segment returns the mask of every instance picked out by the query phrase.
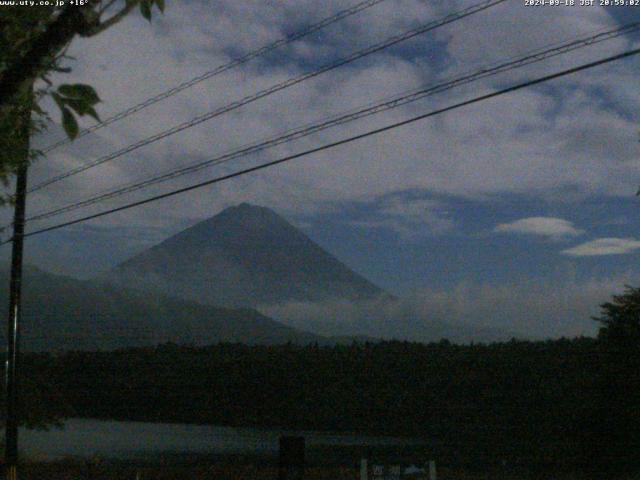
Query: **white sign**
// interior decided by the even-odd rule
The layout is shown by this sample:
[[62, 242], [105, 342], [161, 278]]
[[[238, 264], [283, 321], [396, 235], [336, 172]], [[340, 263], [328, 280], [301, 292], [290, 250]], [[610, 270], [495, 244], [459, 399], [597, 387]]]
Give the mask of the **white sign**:
[[372, 475], [374, 480], [385, 480], [385, 467], [382, 465], [373, 465], [372, 468]]

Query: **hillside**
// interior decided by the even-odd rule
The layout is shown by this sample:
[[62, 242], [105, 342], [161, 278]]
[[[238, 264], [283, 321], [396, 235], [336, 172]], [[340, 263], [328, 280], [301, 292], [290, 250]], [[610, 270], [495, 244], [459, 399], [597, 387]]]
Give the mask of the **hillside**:
[[[193, 302], [160, 295], [151, 295], [45, 273], [29, 266], [25, 270], [23, 302], [22, 345], [27, 350], [104, 350], [132, 346], [156, 345], [167, 342], [182, 344], [204, 345], [220, 342], [239, 342], [249, 344], [277, 344], [289, 342], [303, 344], [311, 342], [328, 343], [328, 339], [288, 327], [251, 309], [232, 309], [201, 305]], [[8, 273], [6, 268], [1, 270], [0, 298], [8, 298]], [[6, 302], [0, 311], [6, 319]], [[4, 329], [1, 329], [0, 338], [4, 338]]]

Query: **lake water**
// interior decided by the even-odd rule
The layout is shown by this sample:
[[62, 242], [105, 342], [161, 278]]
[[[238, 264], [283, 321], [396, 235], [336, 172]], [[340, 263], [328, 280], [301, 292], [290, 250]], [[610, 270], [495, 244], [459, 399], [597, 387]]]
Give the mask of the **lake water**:
[[416, 442], [405, 439], [322, 433], [318, 432], [296, 432], [273, 429], [258, 429], [176, 424], [106, 421], [87, 419], [70, 419], [65, 422], [65, 429], [52, 429], [48, 431], [36, 431], [21, 429], [20, 434], [20, 446], [22, 451], [33, 459], [52, 460], [68, 456], [79, 457], [87, 457], [98, 456], [103, 458], [126, 459], [140, 458], [162, 454], [218, 455], [233, 454], [275, 454], [278, 449], [278, 438], [284, 434], [304, 435], [308, 447], [327, 445], [335, 446], [366, 445], [371, 446], [416, 444]]

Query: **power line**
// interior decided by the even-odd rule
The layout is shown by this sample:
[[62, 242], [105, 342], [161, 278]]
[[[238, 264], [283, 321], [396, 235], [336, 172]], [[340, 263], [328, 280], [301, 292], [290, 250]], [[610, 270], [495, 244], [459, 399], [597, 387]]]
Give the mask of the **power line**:
[[251, 154], [316, 133], [334, 126], [340, 125], [411, 103], [431, 95], [443, 92], [474, 81], [528, 65], [636, 31], [640, 28], [640, 22], [635, 22], [618, 28], [600, 32], [592, 35], [553, 46], [545, 50], [539, 49], [522, 57], [516, 57], [507, 61], [482, 68], [478, 70], [435, 85], [412, 91], [357, 110], [331, 117], [327, 120], [288, 131], [283, 134], [201, 162], [168, 171], [150, 178], [128, 184], [106, 192], [51, 210], [35, 214], [27, 218], [27, 221], [43, 220], [125, 194], [187, 174]]
[[[178, 189], [97, 213], [24, 234], [24, 238], [59, 229], [68, 226], [129, 209], [200, 188], [234, 178], [326, 150], [401, 127], [431, 117], [528, 87], [539, 84], [558, 78], [636, 55], [640, 53], [639, 48], [575, 67], [499, 90], [495, 92], [480, 96], [398, 122], [357, 135], [333, 142], [301, 152], [232, 173], [211, 179]], [[11, 242], [13, 238], [5, 241], [1, 245]]]
[[120, 157], [133, 151], [202, 123], [251, 103], [270, 95], [365, 57], [422, 34], [492, 7], [508, 0], [486, 0], [479, 3], [439, 19], [390, 37], [384, 41], [355, 52], [348, 56], [332, 62], [312, 71], [273, 85], [265, 89], [185, 122], [146, 138], [112, 153], [53, 177], [32, 187], [27, 191], [30, 193], [77, 174]]
[[[180, 84], [145, 100], [114, 115], [96, 124], [81, 130], [77, 135], [76, 139], [84, 136], [129, 116], [195, 85], [243, 64], [318, 31], [330, 25], [385, 1], [387, 0], [366, 0], [311, 25], [304, 29], [250, 52]], [[71, 143], [72, 140], [65, 138], [43, 149], [42, 153], [46, 154], [61, 146]]]

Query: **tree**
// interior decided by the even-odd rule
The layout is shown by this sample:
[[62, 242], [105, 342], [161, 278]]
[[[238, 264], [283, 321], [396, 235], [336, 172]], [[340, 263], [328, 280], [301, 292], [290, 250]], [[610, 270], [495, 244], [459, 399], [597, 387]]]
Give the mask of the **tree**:
[[[113, 26], [138, 7], [144, 17], [150, 20], [153, 5], [163, 12], [164, 0], [67, 0], [55, 2], [58, 6], [36, 6], [20, 5], [0, 7], [0, 112], [0, 179], [6, 185], [13, 174], [17, 174], [16, 212], [23, 212], [27, 164], [39, 155], [29, 148], [29, 137], [33, 132], [45, 128], [50, 118], [39, 104], [44, 97], [51, 96], [61, 112], [63, 126], [69, 138], [76, 138], [79, 129], [76, 117], [87, 115], [99, 120], [95, 107], [100, 100], [92, 86], [83, 84], [64, 84], [55, 88], [49, 77], [53, 72], [70, 73], [71, 69], [65, 64], [71, 59], [65, 54], [75, 36], [92, 37]], [[17, 411], [15, 365], [11, 352], [18, 352], [14, 341], [9, 343], [7, 366], [7, 390], [3, 396], [6, 400], [7, 456], [8, 472], [14, 472], [17, 459]], [[12, 269], [10, 313], [16, 316], [12, 324], [17, 324], [18, 313], [22, 241], [22, 231], [14, 227], [14, 245]], [[49, 402], [36, 402], [37, 406], [28, 408], [20, 417], [28, 424], [49, 423], [59, 415]], [[12, 200], [11, 196], [2, 193], [0, 203]], [[14, 224], [24, 224], [22, 219]], [[35, 391], [45, 391], [36, 387]], [[38, 397], [32, 394], [29, 398]]]
[[591, 372], [592, 382], [588, 389], [588, 405], [579, 405], [585, 412], [581, 419], [580, 432], [584, 464], [590, 468], [593, 478], [610, 478], [614, 475], [638, 473], [638, 458], [640, 454], [640, 444], [636, 441], [640, 436], [640, 347], [640, 288], [627, 286], [623, 294], [613, 296], [611, 301], [601, 304], [601, 317], [593, 317], [601, 326], [599, 331], [597, 348], [591, 353], [597, 360]]
[[[32, 111], [30, 133], [44, 129], [51, 118], [39, 107], [40, 101], [47, 96], [51, 96], [59, 108], [63, 127], [69, 138], [75, 138], [79, 130], [76, 116], [88, 115], [99, 121], [95, 106], [100, 100], [92, 86], [83, 84], [65, 84], [55, 87], [49, 78], [53, 72], [70, 73], [72, 69], [67, 65], [72, 59], [65, 54], [72, 40], [77, 37], [93, 37], [113, 26], [138, 7], [146, 19], [151, 20], [153, 6], [164, 12], [164, 0], [76, 0], [73, 4], [68, 0], [57, 6], [0, 6], [0, 100], [0, 180], [6, 184], [24, 160], [23, 135], [19, 134], [25, 112]], [[31, 161], [39, 156], [39, 152], [31, 150], [27, 160]], [[0, 202], [6, 202], [11, 197], [0, 195]]]
[[640, 288], [635, 288], [627, 285], [625, 291], [622, 295], [614, 295], [612, 301], [601, 304], [601, 316], [593, 319], [601, 324], [598, 336], [599, 339], [608, 344], [623, 347], [640, 348]]

